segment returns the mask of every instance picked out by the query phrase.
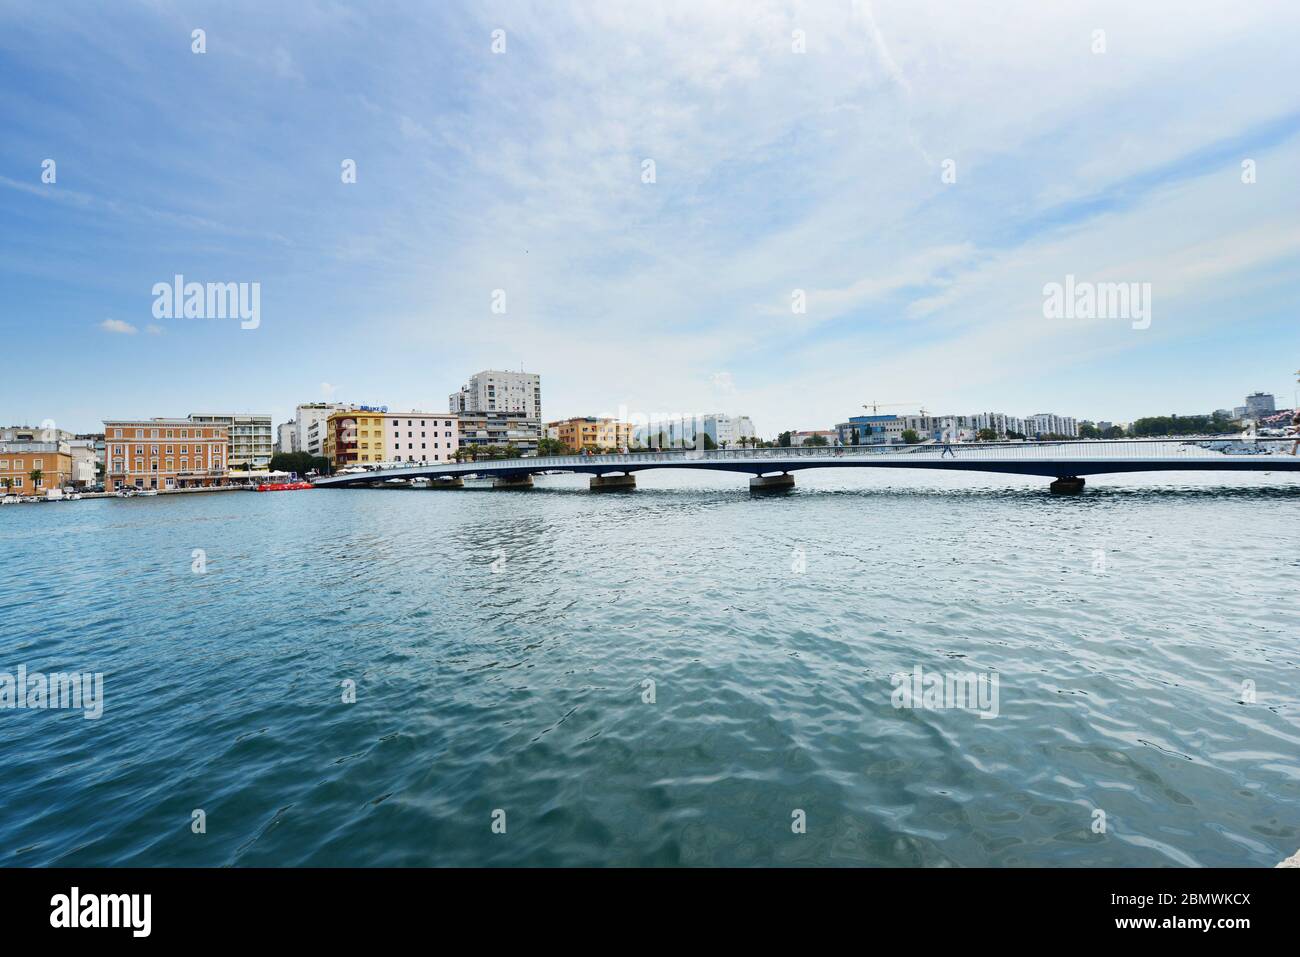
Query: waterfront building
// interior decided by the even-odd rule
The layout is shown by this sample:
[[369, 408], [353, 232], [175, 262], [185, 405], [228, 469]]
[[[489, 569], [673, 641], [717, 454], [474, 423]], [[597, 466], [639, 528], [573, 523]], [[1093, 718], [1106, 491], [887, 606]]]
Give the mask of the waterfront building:
[[[489, 445], [507, 443], [489, 440], [491, 435], [504, 436], [510, 433], [514, 445], [536, 452], [538, 440], [542, 437], [540, 376], [534, 373], [485, 370], [473, 375], [461, 389], [449, 395], [449, 411], [462, 415], [461, 444]], [[474, 427], [467, 430], [465, 423], [472, 420]], [[474, 434], [472, 441], [467, 437]]]
[[67, 441], [43, 441], [20, 440], [16, 441], [0, 441], [0, 494], [7, 494], [44, 496], [48, 490], [61, 488], [71, 484], [73, 479], [72, 455]]
[[324, 449], [325, 431], [324, 424], [333, 412], [353, 408], [347, 403], [313, 402], [301, 404], [296, 407], [294, 417], [289, 424], [293, 427], [291, 440], [292, 448], [283, 445], [284, 440], [283, 433], [281, 451], [305, 452], [313, 456], [320, 457], [325, 455]]
[[541, 401], [540, 376], [534, 373], [485, 370], [471, 376], [466, 385], [449, 396], [449, 409], [453, 412], [484, 413], [490, 412], [514, 414], [525, 419], [541, 420]]
[[1061, 416], [1051, 413], [1039, 413], [1026, 418], [1024, 433], [1029, 437], [1033, 438], [1048, 435], [1056, 435], [1070, 437], [1078, 437], [1077, 421], [1073, 417]]
[[834, 430], [837, 442], [843, 446], [884, 444], [901, 441], [902, 432], [909, 427], [905, 417], [887, 414], [853, 415], [847, 421], [837, 424]]
[[78, 437], [68, 443], [72, 462], [71, 485], [82, 486], [95, 484], [102, 461], [99, 450], [102, 446], [102, 440]]
[[192, 413], [189, 417], [191, 424], [201, 426], [218, 426], [226, 429], [229, 440], [229, 450], [228, 465], [232, 468], [247, 470], [269, 468], [273, 444], [273, 427], [271, 414], [267, 413]]
[[459, 443], [461, 447], [494, 445], [498, 446], [515, 445], [522, 455], [536, 455], [538, 441], [541, 436], [541, 427], [538, 421], [518, 414], [504, 413], [474, 413], [464, 412], [459, 414]]
[[1233, 414], [1233, 418], [1238, 420], [1248, 418], [1248, 410], [1246, 406], [1240, 406], [1238, 407], [1234, 407]]
[[815, 436], [825, 440], [826, 445], [832, 446], [838, 443], [840, 433], [836, 430], [810, 430], [806, 431], [791, 431], [790, 436], [790, 443], [793, 448], [802, 446]]
[[1274, 395], [1260, 392], [1255, 392], [1245, 397], [1246, 416], [1257, 419], [1276, 411]]
[[693, 447], [704, 444], [701, 435], [707, 435], [718, 448], [737, 448], [755, 438], [756, 434], [752, 421], [748, 415], [733, 416], [723, 413], [710, 413], [699, 415], [685, 415], [652, 421], [647, 425], [636, 427], [632, 432], [633, 441], [652, 447]]
[[389, 457], [384, 461], [413, 462], [445, 462], [453, 459], [460, 440], [460, 426], [458, 413], [408, 412], [386, 412], [382, 417], [383, 454]]
[[293, 453], [299, 451], [296, 445], [296, 424], [291, 421], [282, 424], [277, 427], [277, 438], [274, 451], [278, 453]]
[[227, 476], [229, 441], [227, 426], [215, 423], [198, 423], [189, 418], [105, 420], [105, 486], [109, 491], [128, 486], [141, 489], [160, 489], [202, 487], [223, 484]]
[[631, 445], [631, 424], [612, 418], [586, 417], [575, 417], [550, 423], [546, 425], [546, 436], [560, 440], [572, 452], [578, 453], [585, 448], [618, 450]]
[[343, 408], [332, 411], [323, 424], [324, 431], [322, 453], [334, 471], [352, 466], [379, 463], [385, 460], [383, 444], [385, 409], [361, 406]]
[[993, 412], [976, 413], [970, 417], [971, 427], [978, 437], [978, 431], [987, 429], [993, 431], [1000, 438], [1006, 438], [1010, 433], [1025, 434], [1025, 425], [1023, 419], [1003, 413]]

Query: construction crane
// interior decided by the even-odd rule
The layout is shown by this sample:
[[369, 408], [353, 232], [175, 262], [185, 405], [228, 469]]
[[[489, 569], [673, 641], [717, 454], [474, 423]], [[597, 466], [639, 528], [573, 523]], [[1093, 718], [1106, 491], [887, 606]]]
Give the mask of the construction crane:
[[874, 414], [878, 413], [879, 408], [902, 407], [911, 407], [917, 404], [914, 402], [907, 402], [885, 403], [872, 402], [861, 406]]

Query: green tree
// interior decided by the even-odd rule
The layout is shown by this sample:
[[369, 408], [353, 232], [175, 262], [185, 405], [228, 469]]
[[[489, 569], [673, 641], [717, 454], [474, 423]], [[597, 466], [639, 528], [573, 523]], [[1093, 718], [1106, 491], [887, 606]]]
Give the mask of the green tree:
[[559, 439], [546, 437], [539, 440], [537, 454], [540, 456], [548, 456], [565, 455], [569, 454], [569, 450], [566, 444]]
[[39, 488], [43, 480], [43, 471], [40, 469], [34, 469], [29, 472], [29, 478], [31, 479], [34, 488]]
[[324, 460], [320, 457], [315, 457], [306, 452], [294, 452], [286, 453], [282, 452], [272, 456], [269, 467], [273, 471], [295, 472], [301, 476], [315, 468], [319, 469], [319, 463]]
[[977, 431], [977, 437], [980, 441], [987, 442], [997, 441], [998, 433], [994, 430], [990, 428], [983, 428]]
[[920, 440], [919, 434], [913, 429], [904, 429], [900, 436], [905, 444], [917, 444]]
[[804, 439], [803, 446], [826, 447], [829, 443], [825, 436], [814, 434]]
[[1078, 425], [1079, 437], [1085, 439], [1096, 439], [1101, 437], [1101, 432], [1092, 422], [1083, 422]]
[[7, 495], [12, 487], [12, 480], [8, 476], [4, 477], [0, 477], [0, 488], [3, 488], [5, 494]]
[[718, 443], [706, 432], [701, 433], [703, 440], [703, 448], [706, 450], [718, 450]]
[[1211, 416], [1183, 416], [1171, 415], [1139, 418], [1130, 425], [1129, 435], [1136, 437], [1214, 433], [1222, 430], [1222, 426]]
[[779, 434], [777, 441], [778, 447], [786, 448], [791, 447], [791, 432], [787, 430]]

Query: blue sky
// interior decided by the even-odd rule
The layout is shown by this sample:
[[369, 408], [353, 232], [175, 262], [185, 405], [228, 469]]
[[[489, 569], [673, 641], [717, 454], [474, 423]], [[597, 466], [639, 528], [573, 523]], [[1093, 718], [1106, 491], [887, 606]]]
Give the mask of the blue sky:
[[[946, 412], [1053, 412], [1107, 420], [1231, 407], [1259, 388], [1290, 404], [1300, 363], [1300, 81], [1295, 50], [1300, 10], [1294, 3], [792, 3], [695, 1], [680, 3], [0, 3], [0, 331], [12, 351], [0, 390], [0, 420], [94, 430], [103, 418], [219, 410], [271, 411], [282, 422], [297, 403], [327, 398], [437, 410], [472, 371], [521, 367], [542, 374], [545, 415], [725, 411], [752, 415], [761, 433], [831, 426], [872, 400]], [[152, 317], [152, 286], [179, 273], [196, 282], [260, 282], [262, 323]], [[1044, 319], [1043, 285], [1065, 278], [1151, 283], [1152, 321]], [[342, 160], [356, 160], [357, 183], [341, 183]], [[206, 30], [206, 54], [192, 53], [192, 30]], [[506, 314], [491, 312], [494, 289], [506, 290]], [[57, 182], [41, 182], [43, 160], [56, 160]], [[791, 312], [794, 289], [807, 293], [807, 312]], [[1256, 182], [1242, 183], [1241, 163], [1255, 161]], [[1105, 30], [1105, 53], [1093, 53], [1094, 30]], [[505, 53], [491, 51], [496, 29], [505, 30]]]

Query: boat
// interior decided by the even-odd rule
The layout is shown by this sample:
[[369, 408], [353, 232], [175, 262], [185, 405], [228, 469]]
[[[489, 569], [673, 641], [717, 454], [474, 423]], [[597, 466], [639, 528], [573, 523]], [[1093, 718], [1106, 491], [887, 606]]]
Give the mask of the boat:
[[159, 494], [156, 489], [145, 489], [143, 490], [139, 490], [136, 494], [140, 496], [155, 496]]
[[290, 491], [313, 489], [314, 487], [310, 482], [289, 482], [287, 483], [269, 483], [258, 485], [256, 489], [259, 492]]

